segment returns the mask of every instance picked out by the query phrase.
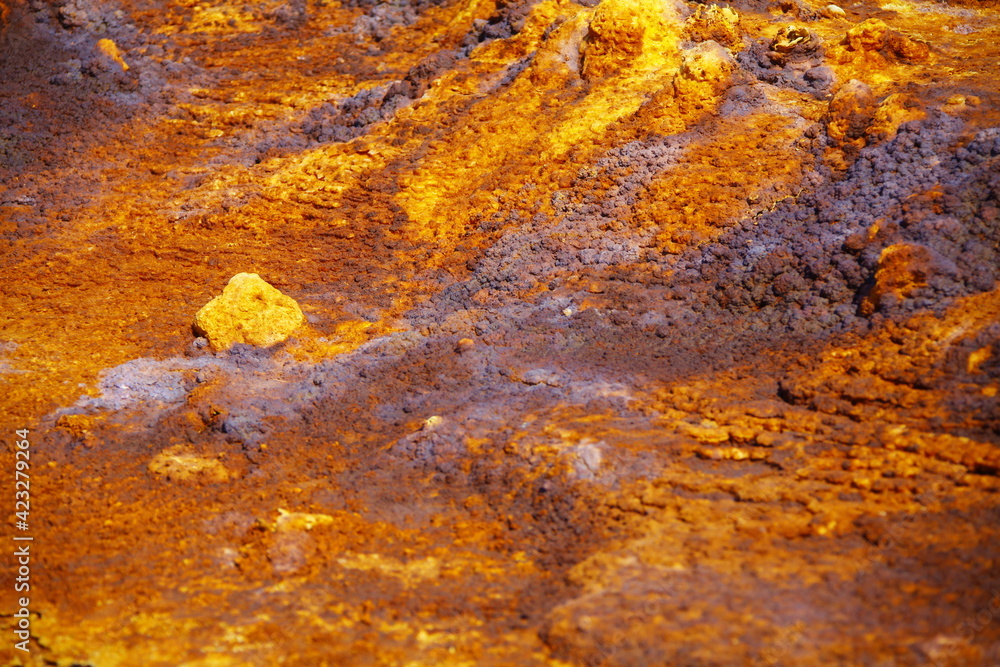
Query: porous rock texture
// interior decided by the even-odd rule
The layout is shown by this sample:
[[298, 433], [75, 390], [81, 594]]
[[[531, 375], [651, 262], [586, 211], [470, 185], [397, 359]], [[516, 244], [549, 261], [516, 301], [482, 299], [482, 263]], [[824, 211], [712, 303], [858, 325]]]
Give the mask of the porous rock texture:
[[[0, 1], [0, 403], [4, 508], [14, 511], [15, 429], [29, 429], [31, 510], [26, 531], [7, 522], [4, 535], [31, 536], [29, 653], [16, 649], [12, 560], [3, 563], [0, 664], [171, 667], [178, 665], [879, 665], [992, 666], [1000, 663], [1000, 272], [1000, 11], [995, 0], [864, 0], [834, 8], [816, 0], [689, 2], [669, 0], [264, 0], [252, 4], [82, 0]], [[192, 316], [238, 272], [264, 276], [290, 300], [287, 325], [303, 323], [287, 340], [236, 332], [192, 331]]]
[[305, 322], [305, 317], [297, 303], [263, 280], [258, 274], [240, 273], [232, 277], [220, 295], [211, 300], [196, 313], [193, 327], [195, 334], [205, 337], [214, 351], [226, 350], [238, 343], [267, 347], [284, 341]]

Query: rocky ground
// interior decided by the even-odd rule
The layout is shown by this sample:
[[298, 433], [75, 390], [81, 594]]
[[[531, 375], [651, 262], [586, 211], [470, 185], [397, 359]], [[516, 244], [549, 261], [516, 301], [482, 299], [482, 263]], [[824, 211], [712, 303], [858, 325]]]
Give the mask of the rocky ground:
[[[994, 1], [866, 0], [842, 7], [803, 0], [746, 0], [714, 4], [661, 0], [273, 0], [215, 4], [190, 0], [1, 0], [0, 5], [0, 351], [6, 556], [2, 592], [2, 664], [115, 666], [342, 665], [1000, 665], [1000, 6]], [[195, 313], [241, 272], [255, 273], [299, 304], [307, 323], [281, 344], [215, 349], [193, 329]], [[29, 653], [15, 648], [18, 610], [12, 535], [31, 535]], [[15, 429], [30, 429], [30, 530], [15, 528]]]

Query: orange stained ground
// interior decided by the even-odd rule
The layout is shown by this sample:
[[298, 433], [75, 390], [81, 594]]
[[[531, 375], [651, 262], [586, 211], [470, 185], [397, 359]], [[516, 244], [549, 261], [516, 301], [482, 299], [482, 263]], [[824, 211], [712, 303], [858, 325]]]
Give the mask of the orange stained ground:
[[[33, 14], [70, 5], [2, 1], [4, 101], [26, 111], [22, 131], [54, 130], [16, 175], [11, 147], [0, 189], [0, 232], [5, 233], [0, 323], [1, 429], [31, 428], [33, 532], [31, 655], [11, 648], [11, 587], [4, 577], [1, 660], [10, 665], [559, 665], [998, 664], [1000, 614], [969, 635], [960, 624], [989, 606], [998, 575], [998, 438], [988, 415], [954, 406], [997, 396], [997, 382], [985, 379], [997, 346], [973, 349], [962, 361], [967, 377], [946, 375], [956, 344], [982, 336], [1000, 321], [1000, 290], [957, 298], [946, 311], [834, 340], [818, 337], [786, 347], [760, 335], [755, 356], [658, 375], [647, 366], [650, 343], [579, 330], [557, 339], [528, 323], [504, 346], [476, 335], [470, 321], [504, 316], [511, 300], [534, 305], [572, 292], [580, 318], [657, 300], [665, 276], [637, 263], [626, 287], [610, 267], [531, 281], [523, 290], [482, 287], [463, 312], [440, 312], [441, 360], [401, 360], [398, 375], [360, 386], [347, 403], [317, 408], [302, 422], [271, 415], [269, 438], [249, 457], [217, 433], [262, 378], [203, 377], [170, 413], [143, 406], [56, 416], [84, 396], [99, 397], [101, 377], [130, 360], [189, 358], [194, 314], [238, 272], [255, 272], [298, 302], [310, 323], [282, 347], [299, 364], [335, 364], [370, 343], [411, 332], [411, 312], [473, 274], [477, 262], [516, 226], [543, 215], [554, 228], [569, 215], [561, 204], [603, 200], [621, 185], [594, 165], [611, 151], [654, 136], [684, 137], [682, 167], [663, 169], [636, 192], [629, 217], [610, 221], [608, 231], [650, 231], [655, 252], [679, 256], [802, 194], [819, 163], [841, 176], [874, 133], [814, 155], [806, 130], [829, 123], [831, 102], [790, 88], [767, 87], [770, 104], [743, 115], [722, 112], [726, 91], [747, 76], [732, 60], [689, 62], [693, 5], [607, 0], [592, 8], [564, 0], [535, 2], [516, 35], [486, 42], [432, 77], [421, 97], [349, 140], [295, 144], [310, 113], [327, 102], [402, 80], [417, 64], [461, 41], [506, 5], [482, 0], [431, 4], [380, 41], [351, 29], [368, 9], [307, 1], [300, 24], [274, 19], [295, 3], [115, 3], [148, 39], [122, 49], [91, 23], [72, 29], [124, 76], [187, 57], [209, 73], [167, 79], [174, 100], [129, 107], [125, 97], [49, 84], [49, 67], [74, 55], [55, 36], [33, 31]], [[881, 104], [880, 140], [930, 109], [960, 117], [967, 137], [1000, 123], [1000, 24], [995, 3], [866, 2], [829, 15], [818, 2], [737, 4], [739, 43], [770, 38], [808, 12], [838, 81], [863, 80]], [[402, 395], [442, 393], [474, 373], [451, 340], [469, 336], [510, 382], [560, 388], [524, 377], [548, 357], [553, 367], [599, 351], [604, 361], [587, 398], [544, 398], [511, 408], [518, 424], [456, 435], [468, 454], [445, 481], [433, 469], [393, 469], [380, 463], [407, 437], [436, 428], [419, 409], [390, 424], [377, 410]], [[846, 37], [864, 19], [876, 19], [930, 49], [911, 59], [851, 48]], [[27, 181], [39, 186], [39, 202], [5, 197]], [[943, 379], [936, 385], [891, 380], [907, 372]], [[25, 215], [39, 220], [31, 233], [17, 234]], [[515, 65], [534, 54], [524, 71], [502, 84]], [[12, 450], [0, 454], [5, 476], [14, 468]], [[195, 462], [203, 477], [171, 473]], [[86, 4], [95, 17], [108, 3]]]

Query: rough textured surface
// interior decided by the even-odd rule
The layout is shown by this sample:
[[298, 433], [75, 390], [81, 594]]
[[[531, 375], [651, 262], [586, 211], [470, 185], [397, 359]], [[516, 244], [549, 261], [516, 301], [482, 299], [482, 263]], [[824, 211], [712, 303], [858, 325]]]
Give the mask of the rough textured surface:
[[263, 280], [256, 273], [238, 273], [230, 279], [220, 295], [212, 299], [196, 313], [193, 327], [195, 334], [205, 337], [214, 351], [226, 350], [238, 343], [267, 347], [284, 341], [305, 322], [305, 317], [297, 303]]
[[[31, 530], [3, 529], [32, 537], [29, 654], [11, 647], [16, 609], [8, 561], [0, 598], [0, 664], [171, 667], [178, 665], [842, 665], [992, 667], [1000, 662], [1000, 98], [1000, 20], [996, 1], [921, 2], [866, 0], [836, 8], [811, 0], [652, 3], [627, 0], [264, 0], [252, 4], [73, 0], [0, 1], [0, 376], [4, 511], [14, 511], [14, 429], [30, 429]], [[192, 331], [192, 317], [237, 272], [258, 273], [298, 305], [308, 324], [280, 345], [213, 345]]]

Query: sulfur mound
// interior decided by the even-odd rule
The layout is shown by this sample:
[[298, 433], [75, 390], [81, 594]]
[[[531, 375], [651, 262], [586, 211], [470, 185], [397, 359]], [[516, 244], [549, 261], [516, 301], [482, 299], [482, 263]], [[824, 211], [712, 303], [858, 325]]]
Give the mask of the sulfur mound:
[[911, 95], [903, 93], [895, 93], [886, 97], [880, 104], [874, 115], [871, 125], [866, 131], [867, 139], [869, 143], [894, 139], [902, 123], [926, 119], [927, 115], [926, 111], [920, 100]]
[[826, 99], [836, 79], [834, 71], [825, 64], [825, 47], [823, 41], [816, 33], [805, 26], [790, 24], [780, 28], [772, 39], [762, 39], [753, 41], [737, 55], [743, 68], [761, 81], [811, 94], [820, 99]]
[[862, 314], [868, 315], [885, 305], [894, 304], [911, 294], [915, 288], [925, 286], [936, 275], [954, 275], [956, 271], [954, 264], [931, 249], [923, 245], [911, 243], [897, 243], [884, 248], [880, 255], [873, 288], [863, 301], [861, 307]]
[[721, 7], [714, 5], [707, 6], [699, 5], [692, 16], [688, 18], [685, 30], [686, 35], [696, 42], [714, 41], [728, 47], [733, 47], [740, 42], [741, 34], [739, 26], [739, 16], [736, 11], [729, 7]]
[[195, 317], [194, 332], [208, 339], [213, 350], [218, 351], [229, 349], [233, 344], [242, 343], [258, 346], [270, 346], [286, 340], [306, 319], [296, 302], [260, 278], [257, 274], [239, 273], [231, 279], [220, 296], [215, 297], [199, 310]]
[[828, 134], [832, 140], [840, 144], [856, 143], [859, 147], [864, 145], [864, 135], [875, 115], [877, 105], [872, 91], [868, 85], [858, 80], [851, 80], [839, 89], [829, 104], [828, 122]]
[[724, 47], [713, 41], [705, 41], [684, 52], [680, 72], [681, 76], [692, 81], [709, 82], [724, 81], [735, 68], [735, 60]]
[[927, 61], [930, 56], [930, 48], [926, 43], [914, 40], [896, 31], [892, 30], [881, 20], [870, 18], [852, 27], [847, 33], [840, 47], [833, 55], [835, 60], [843, 64], [854, 61], [857, 57], [862, 56], [870, 60], [875, 57], [875, 62], [884, 62], [884, 58], [913, 62]]
[[637, 0], [605, 0], [595, 10], [582, 50], [583, 76], [589, 79], [607, 76], [627, 67], [640, 57], [675, 50], [681, 27], [680, 17], [676, 6], [668, 0], [653, 0], [648, 2]]
[[780, 29], [769, 45], [768, 57], [773, 64], [782, 67], [790, 64], [799, 65], [803, 63], [810, 63], [806, 66], [806, 70], [813, 65], [811, 61], [817, 59], [822, 60], [822, 41], [813, 31], [801, 26], [789, 25]]
[[681, 67], [674, 81], [675, 93], [679, 98], [704, 99], [718, 95], [728, 84], [730, 76], [736, 67], [736, 62], [728, 50], [715, 41], [704, 41], [683, 52]]

